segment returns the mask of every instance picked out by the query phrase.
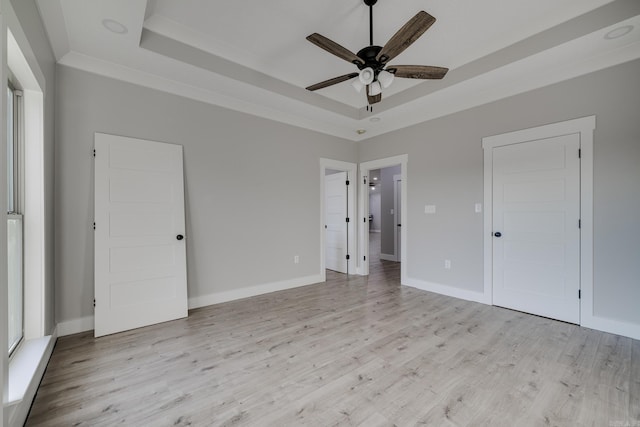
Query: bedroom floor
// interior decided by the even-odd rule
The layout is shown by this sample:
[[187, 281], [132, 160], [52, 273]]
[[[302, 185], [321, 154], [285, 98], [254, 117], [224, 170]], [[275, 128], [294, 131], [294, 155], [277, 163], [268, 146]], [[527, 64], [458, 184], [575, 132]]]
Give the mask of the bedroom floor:
[[89, 332], [59, 339], [30, 413], [26, 426], [155, 426], [264, 425], [283, 426], [316, 425], [411, 426], [415, 425], [452, 426], [640, 426], [640, 342], [635, 340], [501, 308], [484, 305], [399, 286], [399, 263], [372, 260], [370, 276], [360, 277], [327, 272], [327, 282], [193, 310], [188, 318], [96, 339]]

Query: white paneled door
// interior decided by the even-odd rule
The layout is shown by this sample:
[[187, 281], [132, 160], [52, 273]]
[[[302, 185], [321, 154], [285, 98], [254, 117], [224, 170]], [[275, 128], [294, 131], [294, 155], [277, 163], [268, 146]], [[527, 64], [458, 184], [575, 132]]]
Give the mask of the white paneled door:
[[493, 148], [493, 304], [573, 323], [580, 323], [579, 291], [580, 287], [580, 181], [579, 134], [574, 134], [540, 140], [520, 143]]
[[348, 223], [345, 221], [348, 216], [347, 195], [348, 187], [346, 184], [348, 178], [347, 171], [325, 176], [325, 268], [343, 273], [347, 273], [348, 265], [347, 255], [348, 241]]
[[95, 140], [95, 331], [96, 337], [180, 318], [187, 316], [187, 294], [182, 146], [96, 133]]

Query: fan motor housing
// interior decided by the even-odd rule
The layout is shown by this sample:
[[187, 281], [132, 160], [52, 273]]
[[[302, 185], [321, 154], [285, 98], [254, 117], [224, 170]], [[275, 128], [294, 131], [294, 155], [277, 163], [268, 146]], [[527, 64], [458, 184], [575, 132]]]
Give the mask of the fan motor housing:
[[359, 51], [356, 55], [364, 61], [364, 64], [356, 64], [360, 70], [365, 68], [370, 67], [376, 71], [383, 69], [383, 64], [375, 58], [382, 49], [382, 46], [367, 46]]

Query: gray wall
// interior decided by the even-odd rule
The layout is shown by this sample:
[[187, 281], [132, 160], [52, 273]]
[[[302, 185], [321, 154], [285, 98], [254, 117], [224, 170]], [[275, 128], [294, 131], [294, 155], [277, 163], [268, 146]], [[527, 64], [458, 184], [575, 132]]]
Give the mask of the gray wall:
[[[590, 115], [597, 115], [594, 138], [594, 315], [640, 324], [640, 261], [640, 118], [640, 60], [625, 64], [390, 133], [359, 143], [359, 161], [366, 161], [408, 153], [408, 192], [407, 196], [408, 236], [408, 277], [480, 292], [483, 286], [482, 214], [474, 213], [474, 203], [483, 201], [483, 152], [480, 139], [487, 136]], [[424, 204], [436, 204], [436, 215], [424, 215]], [[452, 259], [452, 270], [443, 269], [443, 259]]]
[[44, 280], [44, 310], [45, 334], [51, 333], [55, 325], [54, 306], [54, 187], [54, 131], [55, 77], [56, 64], [54, 56], [36, 5], [34, 0], [11, 0], [11, 4], [33, 51], [37, 62], [45, 78], [44, 99], [44, 154], [43, 158], [44, 178], [45, 245], [44, 252], [45, 263]]
[[[357, 145], [351, 142], [95, 75], [62, 66], [57, 68], [56, 191], [56, 315], [59, 322], [93, 315], [93, 169], [92, 154], [94, 131], [184, 145], [185, 185], [187, 232], [188, 284], [189, 298], [256, 285], [320, 274], [320, 172], [319, 159], [323, 157], [353, 162], [357, 161]], [[293, 264], [293, 255], [300, 255], [300, 264]]]
[[396, 255], [395, 250], [395, 230], [396, 226], [394, 216], [391, 212], [394, 208], [394, 185], [393, 176], [401, 174], [401, 168], [400, 165], [380, 169], [381, 207], [381, 254]]

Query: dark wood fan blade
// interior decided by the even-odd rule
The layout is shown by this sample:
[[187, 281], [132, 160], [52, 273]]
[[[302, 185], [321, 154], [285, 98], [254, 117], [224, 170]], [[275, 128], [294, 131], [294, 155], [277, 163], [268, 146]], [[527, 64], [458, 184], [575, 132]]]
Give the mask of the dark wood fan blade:
[[321, 48], [332, 54], [349, 62], [357, 64], [363, 64], [362, 60], [358, 57], [352, 52], [342, 46], [323, 36], [317, 33], [314, 33], [305, 38], [309, 41]]
[[352, 79], [360, 74], [355, 72], [349, 74], [337, 77], [315, 84], [305, 88], [310, 91], [314, 91], [320, 89], [340, 83]]
[[420, 11], [412, 18], [399, 30], [395, 33], [378, 54], [377, 58], [380, 62], [385, 63], [394, 58], [401, 53], [419, 38], [436, 20], [433, 16], [424, 11]]
[[369, 85], [367, 85], [367, 94], [368, 104], [371, 105], [372, 105], [381, 101], [382, 97], [382, 95], [381, 93], [377, 95], [371, 96], [373, 95], [369, 95]]
[[396, 75], [396, 77], [418, 79], [442, 79], [448, 71], [448, 68], [431, 66], [409, 65], [389, 65], [386, 70]]

